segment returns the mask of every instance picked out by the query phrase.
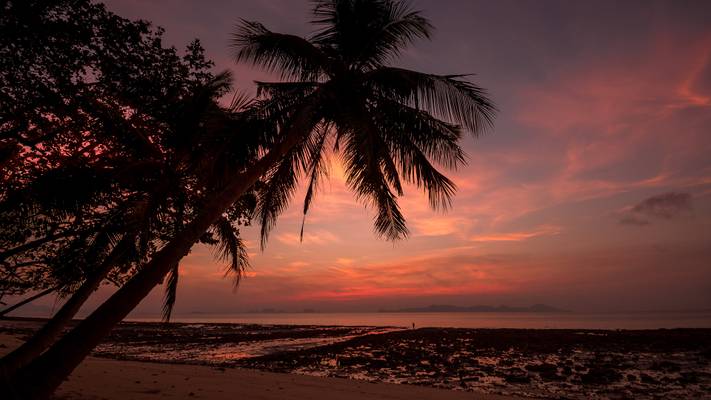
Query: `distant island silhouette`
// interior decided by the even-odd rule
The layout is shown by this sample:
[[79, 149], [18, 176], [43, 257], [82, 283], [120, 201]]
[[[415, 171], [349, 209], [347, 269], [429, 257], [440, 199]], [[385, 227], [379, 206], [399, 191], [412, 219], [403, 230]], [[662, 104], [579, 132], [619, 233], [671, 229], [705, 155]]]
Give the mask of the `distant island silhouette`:
[[[489, 312], [493, 313], [497, 312], [502, 313], [510, 312], [529, 313], [562, 313], [572, 311], [543, 304], [536, 304], [534, 305], [521, 307], [504, 305], [496, 306], [481, 305], [471, 306], [439, 305], [431, 305], [424, 307], [417, 307], [394, 309], [386, 309], [382, 308], [376, 311], [379, 313], [435, 313], [458, 312]], [[374, 311], [339, 311], [335, 310], [325, 311], [309, 308], [294, 310], [275, 308], [264, 308], [257, 309], [238, 311], [237, 314], [309, 314], [332, 313], [371, 313]], [[207, 311], [192, 311], [188, 314], [210, 314], [213, 312]]]
[[379, 312], [401, 313], [444, 312], [528, 312], [532, 313], [555, 312], [569, 312], [569, 310], [560, 309], [555, 307], [543, 304], [537, 304], [527, 307], [515, 307], [503, 305], [499, 306], [491, 306], [481, 305], [464, 307], [451, 305], [431, 305], [426, 307], [404, 308], [392, 310], [381, 309]]
[[302, 310], [291, 311], [287, 310], [271, 308], [264, 308], [262, 309], [257, 309], [245, 311], [244, 313], [249, 314], [288, 314], [305, 313], [309, 314], [310, 313], [316, 313], [320, 312], [311, 308], [305, 308]]

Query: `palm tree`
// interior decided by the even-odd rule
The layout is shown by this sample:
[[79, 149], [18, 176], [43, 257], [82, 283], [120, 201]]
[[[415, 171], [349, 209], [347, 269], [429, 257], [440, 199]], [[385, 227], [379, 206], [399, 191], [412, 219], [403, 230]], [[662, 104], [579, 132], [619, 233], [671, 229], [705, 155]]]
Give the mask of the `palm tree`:
[[[267, 180], [258, 197], [258, 216], [262, 226], [263, 245], [280, 212], [285, 209], [301, 177], [308, 176], [308, 189], [304, 207], [307, 212], [317, 184], [325, 173], [324, 157], [330, 148], [339, 155], [345, 166], [347, 183], [359, 199], [374, 206], [377, 214], [374, 223], [376, 232], [389, 240], [407, 236], [407, 229], [396, 199], [403, 194], [403, 181], [415, 184], [427, 192], [432, 207], [448, 207], [456, 185], [435, 168], [432, 162], [454, 169], [465, 161], [459, 143], [464, 129], [477, 136], [492, 122], [495, 109], [483, 90], [460, 75], [435, 75], [386, 66], [417, 38], [429, 38], [432, 28], [428, 21], [401, 0], [319, 0], [313, 10], [318, 31], [309, 39], [271, 32], [259, 23], [243, 21], [235, 34], [236, 58], [281, 73], [285, 81], [259, 84], [260, 96], [244, 120], [252, 135], [260, 136], [260, 158], [228, 176], [204, 203], [200, 211], [143, 268], [109, 299], [40, 357], [23, 369], [16, 380], [26, 384], [18, 388], [24, 398], [46, 398], [116, 324], [120, 321], [174, 268], [206, 230], [222, 217], [230, 206], [261, 179]], [[266, 120], [275, 124], [276, 128], [256, 122]]]
[[40, 298], [50, 294], [56, 291], [58, 289], [55, 287], [50, 287], [39, 292], [8, 307], [4, 309], [0, 310], [0, 318], [11, 312], [19, 308]]
[[453, 170], [464, 162], [464, 155], [458, 144], [464, 128], [476, 136], [492, 123], [495, 109], [483, 89], [465, 80], [465, 75], [434, 75], [388, 66], [388, 61], [396, 58], [405, 47], [417, 38], [430, 38], [432, 27], [428, 21], [402, 1], [380, 0], [356, 0], [336, 1], [315, 1], [314, 23], [319, 29], [309, 40], [291, 35], [272, 32], [258, 22], [242, 21], [234, 36], [237, 61], [250, 63], [281, 75], [285, 82], [257, 82], [258, 93], [270, 99], [299, 99], [293, 106], [293, 115], [307, 108], [310, 113], [307, 125], [296, 130], [302, 136], [275, 168], [269, 171], [266, 188], [261, 193], [259, 206], [263, 245], [278, 215], [286, 206], [301, 174], [309, 177], [304, 207], [304, 216], [308, 211], [315, 189], [325, 174], [325, 156], [329, 150], [340, 155], [345, 168], [347, 183], [359, 199], [373, 206], [377, 213], [374, 223], [376, 232], [387, 239], [404, 238], [408, 232], [396, 198], [403, 195], [403, 181], [425, 189], [433, 208], [447, 208], [456, 186], [433, 166], [432, 161]]
[[[202, 129], [188, 131], [181, 139], [165, 142], [161, 160], [151, 160], [149, 172], [132, 167], [131, 189], [136, 195], [126, 195], [126, 188], [121, 188], [115, 196], [122, 204], [106, 215], [89, 238], [81, 236], [53, 257], [52, 263], [57, 264], [51, 271], [64, 284], [50, 288], [47, 292], [71, 293], [68, 299], [52, 318], [18, 348], [0, 359], [0, 369], [9, 375], [39, 355], [52, 344], [90, 296], [113, 271], [115, 275], [131, 275], [131, 265], [146, 259], [152, 243], [170, 235], [169, 229], [179, 230], [182, 218], [193, 207], [189, 203], [175, 208], [174, 202], [190, 203], [190, 189], [196, 185], [185, 185], [186, 177], [195, 173], [197, 160], [187, 163], [182, 161], [188, 156], [184, 142], [197, 143], [206, 139]], [[243, 201], [233, 212], [234, 218], [220, 218], [200, 240], [216, 247], [218, 257], [229, 261], [228, 270], [238, 281], [247, 263], [246, 250], [234, 224], [244, 223], [255, 207]], [[219, 75], [202, 87], [197, 87], [194, 94], [182, 100], [191, 107], [177, 107], [182, 118], [174, 124], [180, 127], [199, 124], [214, 102], [229, 86], [229, 75]], [[168, 321], [176, 297], [178, 278], [177, 263], [167, 278], [164, 314]], [[48, 204], [36, 204], [46, 215], [58, 214], [61, 219], [69, 210], [76, 214], [80, 211], [67, 208], [56, 211]], [[24, 192], [25, 201], [35, 199], [40, 202], [47, 199], [31, 194], [31, 189]], [[82, 265], [82, 274], [66, 274], [72, 265]], [[52, 176], [62, 176], [61, 182], [67, 184], [66, 174], [56, 174]], [[84, 203], [75, 199], [69, 203], [87, 207]], [[207, 152], [196, 159], [207, 155], [214, 156], [214, 152]], [[98, 265], [85, 265], [94, 260]], [[80, 174], [81, 185], [86, 185]], [[47, 180], [43, 180], [43, 187], [47, 186]], [[120, 167], [118, 174], [125, 174]], [[17, 305], [6, 310], [12, 311]]]

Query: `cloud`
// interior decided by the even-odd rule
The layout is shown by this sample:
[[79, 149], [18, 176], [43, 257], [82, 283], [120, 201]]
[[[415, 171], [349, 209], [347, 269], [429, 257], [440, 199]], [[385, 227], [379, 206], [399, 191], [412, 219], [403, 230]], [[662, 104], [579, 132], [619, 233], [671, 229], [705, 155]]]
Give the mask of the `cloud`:
[[[502, 299], [542, 295], [541, 302], [584, 302], [584, 298], [606, 309], [628, 301], [644, 307], [697, 298], [696, 306], [709, 307], [708, 249], [676, 248], [661, 254], [656, 247], [705, 239], [711, 213], [700, 205], [711, 196], [711, 166], [709, 162], [711, 114], [711, 35], [704, 17], [709, 6], [671, 7], [661, 13], [653, 7], [641, 14], [636, 7], [620, 4], [612, 8], [565, 1], [558, 13], [573, 22], [550, 29], [550, 16], [542, 16], [539, 5], [498, 3], [482, 8], [473, 2], [459, 1], [457, 16], [432, 0], [417, 0], [441, 27], [434, 42], [418, 44], [416, 57], [406, 56], [401, 66], [439, 73], [478, 71], [476, 82], [489, 89], [502, 110], [496, 121], [496, 134], [462, 142], [469, 156], [467, 167], [446, 173], [459, 187], [452, 209], [444, 215], [431, 211], [420, 189], [406, 186], [401, 205], [413, 233], [409, 240], [396, 243], [383, 242], [370, 232], [373, 210], [362, 206], [347, 188], [339, 156], [330, 157], [330, 179], [323, 185], [308, 216], [303, 243], [298, 234], [302, 221], [304, 186], [297, 189], [292, 206], [282, 215], [266, 252], [260, 252], [258, 227], [243, 228], [254, 267], [235, 299], [230, 280], [223, 279], [223, 264], [215, 262], [208, 248], [195, 249], [181, 265], [181, 301], [195, 309], [295, 307], [294, 299], [306, 299], [297, 306], [326, 309], [339, 300], [357, 299], [360, 310], [372, 310], [384, 304], [413, 303], [428, 296], [451, 300], [455, 296], [467, 296], [465, 303], [482, 293], [500, 294]], [[235, 86], [253, 93], [253, 80], [279, 80], [277, 76], [231, 60], [226, 44], [236, 16], [262, 21], [276, 31], [308, 35], [308, 9], [298, 1], [274, 0], [270, 2], [211, 0], [213, 7], [201, 7], [201, 15], [195, 14], [194, 0], [178, 2], [167, 14], [159, 2], [140, 0], [107, 0], [110, 7], [122, 15], [149, 19], [167, 28], [167, 40], [180, 48], [195, 36], [201, 37], [218, 70], [229, 68], [234, 72]], [[674, 191], [693, 193], [697, 224], [680, 224], [672, 229], [642, 229], [687, 214], [691, 204], [649, 195]], [[147, 304], [160, 311], [162, 287]], [[480, 25], [466, 22], [475, 13], [489, 14]], [[515, 20], [513, 31], [497, 22], [501, 16]], [[461, 40], [495, 32], [496, 40]], [[600, 215], [608, 215], [608, 224], [595, 220]], [[215, 290], [223, 290], [220, 301], [215, 301]], [[636, 20], [635, 29], [629, 29], [629, 20]], [[619, 223], [640, 229], [621, 229]], [[502, 254], [486, 255], [492, 248]]]
[[300, 261], [297, 261], [287, 264], [291, 267], [297, 268], [307, 266], [310, 264], [308, 262]]
[[[421, 218], [415, 219], [411, 222], [415, 229], [416, 234], [420, 236], [444, 236], [459, 233], [467, 229], [471, 223], [470, 219], [459, 217], [444, 217], [433, 215], [426, 215], [427, 216]], [[425, 211], [430, 214], [429, 210]]]
[[463, 251], [455, 250], [454, 252], [433, 256], [405, 257], [394, 260], [329, 268], [325, 270], [312, 271], [306, 275], [282, 277], [292, 279], [292, 284], [297, 288], [291, 291], [287, 301], [350, 301], [366, 299], [403, 298], [419, 298], [423, 296], [478, 294], [510, 292], [512, 288], [526, 274], [518, 274], [512, 279], [502, 279], [510, 273], [505, 266], [508, 257], [497, 255], [473, 255]]
[[302, 239], [299, 234], [287, 233], [283, 233], [276, 236], [277, 240], [285, 244], [293, 246], [303, 244], [320, 245], [324, 245], [339, 242], [339, 238], [331, 232], [324, 230], [318, 230], [313, 232], [305, 232]]
[[678, 89], [679, 96], [686, 100], [686, 103], [697, 106], [707, 107], [711, 106], [711, 96], [706, 95], [699, 93], [698, 89], [693, 87], [711, 63], [711, 46], [707, 46], [707, 47], [695, 62], [692, 70], [688, 77], [684, 80], [682, 84]]
[[644, 214], [654, 217], [669, 219], [677, 216], [685, 212], [692, 210], [691, 199], [691, 195], [687, 193], [668, 192], [663, 194], [651, 197], [643, 201], [632, 208], [633, 212]]
[[625, 215], [621, 217], [620, 216], [619, 223], [624, 225], [643, 226], [649, 225], [650, 223], [649, 221], [638, 217], [639, 216], [631, 215]]
[[650, 197], [631, 207], [624, 211], [619, 219], [619, 223], [626, 225], [645, 226], [651, 223], [650, 219], [671, 219], [687, 215], [693, 210], [691, 194], [678, 192], [668, 192], [662, 194]]
[[524, 231], [503, 233], [495, 234], [474, 236], [470, 238], [471, 241], [482, 242], [515, 242], [527, 240], [535, 237], [555, 235], [559, 234], [561, 232], [561, 228], [556, 226], [541, 226], [536, 229], [529, 231]]

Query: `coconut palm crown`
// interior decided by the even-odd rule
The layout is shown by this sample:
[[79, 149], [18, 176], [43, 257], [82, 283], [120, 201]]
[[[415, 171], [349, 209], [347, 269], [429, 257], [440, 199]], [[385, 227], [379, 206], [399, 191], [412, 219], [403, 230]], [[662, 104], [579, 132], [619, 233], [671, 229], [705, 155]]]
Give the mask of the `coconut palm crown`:
[[258, 197], [258, 219], [262, 226], [262, 247], [277, 218], [291, 200], [301, 177], [308, 181], [303, 211], [306, 215], [319, 182], [327, 176], [328, 154], [338, 155], [343, 163], [347, 185], [359, 199], [376, 210], [374, 225], [376, 233], [390, 241], [408, 236], [405, 220], [398, 204], [405, 183], [416, 185], [427, 193], [430, 205], [435, 209], [448, 209], [456, 189], [455, 184], [438, 170], [435, 165], [453, 170], [465, 163], [465, 156], [459, 144], [465, 130], [477, 137], [492, 125], [496, 109], [485, 90], [467, 80], [467, 75], [436, 75], [389, 66], [413, 40], [430, 38], [433, 25], [407, 2], [394, 0], [319, 0], [312, 3], [315, 31], [309, 38], [273, 32], [260, 23], [242, 20], [232, 37], [236, 61], [250, 63], [280, 76], [281, 82], [258, 82], [258, 107], [271, 116], [282, 115], [280, 134], [285, 135], [299, 130], [300, 140], [277, 165], [270, 169], [264, 186]]

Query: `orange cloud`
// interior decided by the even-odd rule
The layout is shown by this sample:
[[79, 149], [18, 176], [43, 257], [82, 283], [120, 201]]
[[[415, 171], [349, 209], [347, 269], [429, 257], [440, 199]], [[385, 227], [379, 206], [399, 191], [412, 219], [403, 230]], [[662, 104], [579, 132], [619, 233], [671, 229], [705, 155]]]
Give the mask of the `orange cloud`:
[[336, 263], [340, 265], [344, 265], [349, 266], [347, 265], [352, 265], [355, 261], [354, 259], [346, 258], [338, 258], [336, 261]]
[[308, 244], [313, 245], [325, 245], [339, 242], [340, 240], [337, 236], [330, 232], [325, 230], [320, 230], [312, 232], [305, 232], [302, 239], [299, 234], [293, 233], [284, 233], [276, 235], [276, 239], [285, 244], [290, 245]]
[[470, 238], [471, 241], [480, 242], [515, 242], [527, 240], [535, 237], [557, 235], [561, 232], [561, 228], [556, 226], [544, 226], [532, 231], [513, 232], [507, 233], [474, 236]]
[[422, 218], [414, 219], [411, 224], [415, 229], [416, 235], [427, 236], [439, 236], [463, 233], [472, 225], [472, 221], [469, 219], [456, 216], [436, 216], [438, 215], [426, 216], [423, 215]]
[[479, 284], [472, 283], [453, 287], [441, 287], [435, 286], [411, 288], [398, 288], [356, 287], [349, 287], [338, 289], [316, 292], [302, 293], [291, 298], [295, 301], [318, 300], [343, 301], [349, 301], [367, 298], [385, 298], [399, 296], [414, 297], [421, 296], [451, 295], [476, 293], [481, 294], [501, 293], [507, 291], [507, 286], [502, 284]]
[[[571, 294], [567, 298], [576, 301], [586, 289], [592, 298], [605, 291], [633, 298], [646, 288], [685, 288], [705, 285], [698, 296], [708, 297], [708, 272], [700, 272], [709, 254], [676, 249], [660, 257], [654, 245], [708, 237], [709, 210], [700, 206], [696, 224], [670, 223], [663, 232], [652, 228], [622, 238], [615, 211], [644, 198], [668, 191], [686, 191], [698, 198], [711, 196], [709, 88], [711, 41], [707, 28], [692, 27], [689, 15], [684, 20], [667, 13], [629, 36], [614, 35], [620, 46], [606, 44], [608, 26], [591, 27], [592, 18], [574, 26], [591, 29], [573, 41], [572, 48], [534, 40], [551, 38], [538, 35], [514, 35], [531, 40], [530, 46], [492, 46], [489, 53], [438, 50], [453, 63], [427, 64], [438, 59], [425, 47], [417, 60], [425, 70], [458, 70], [461, 65], [483, 73], [475, 79], [490, 90], [501, 107], [494, 134], [462, 142], [470, 155], [468, 166], [447, 174], [459, 186], [453, 209], [445, 214], [431, 211], [421, 190], [408, 186], [400, 202], [412, 233], [409, 241], [386, 243], [372, 234], [372, 210], [365, 209], [346, 188], [339, 157], [330, 157], [330, 180], [321, 186], [306, 222], [304, 241], [299, 240], [304, 188], [295, 195], [293, 204], [282, 216], [265, 253], [257, 251], [258, 232], [254, 227], [242, 230], [251, 250], [253, 270], [237, 298], [227, 297], [226, 304], [282, 302], [284, 307], [303, 302], [359, 301], [387, 299], [464, 296], [468, 299], [483, 293], [525, 297], [536, 293]], [[207, 251], [195, 250], [185, 264], [182, 287], [223, 287], [231, 294], [231, 282], [222, 279], [223, 268]], [[257, 70], [237, 65], [237, 84], [251, 88]], [[452, 45], [478, 48], [478, 41], [461, 42], [461, 31], [451, 38]], [[636, 292], [622, 288], [621, 276], [628, 277], [627, 286], [643, 281]], [[507, 61], [527, 58], [525, 68]], [[490, 54], [474, 61], [466, 54]], [[695, 265], [699, 271], [682, 276]], [[654, 292], [647, 302], [660, 297]], [[500, 254], [484, 253], [495, 248]], [[233, 67], [225, 57], [223, 65]], [[621, 243], [628, 247], [611, 249]], [[201, 293], [191, 298], [199, 302]]]

